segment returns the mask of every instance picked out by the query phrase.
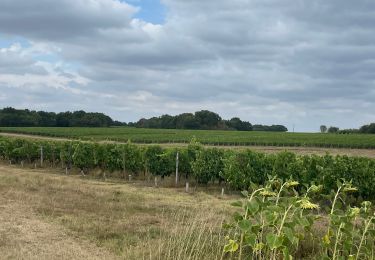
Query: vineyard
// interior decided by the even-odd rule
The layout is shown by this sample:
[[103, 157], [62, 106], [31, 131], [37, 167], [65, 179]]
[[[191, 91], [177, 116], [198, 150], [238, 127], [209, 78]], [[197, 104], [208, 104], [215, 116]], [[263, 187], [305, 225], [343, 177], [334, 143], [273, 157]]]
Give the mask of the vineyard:
[[185, 148], [164, 148], [158, 145], [146, 146], [138, 146], [129, 142], [125, 144], [118, 144], [112, 143], [106, 144], [89, 142], [71, 141], [58, 142], [8, 138], [0, 138], [0, 157], [11, 164], [25, 164], [60, 167], [67, 171], [72, 168], [79, 169], [82, 174], [88, 174], [95, 169], [101, 170], [103, 177], [118, 176], [125, 178], [130, 174], [134, 177], [150, 175], [163, 178], [172, 174], [176, 171], [176, 158], [178, 153], [178, 171], [181, 177], [199, 185], [205, 185], [209, 183], [220, 183], [233, 190], [246, 190], [254, 183], [262, 186], [271, 177], [276, 177], [286, 180], [291, 179], [308, 184], [312, 183], [324, 185], [327, 192], [335, 188], [337, 179], [352, 180], [353, 184], [359, 188], [358, 197], [365, 199], [375, 199], [375, 160], [362, 157], [334, 156], [327, 154], [325, 156], [309, 155], [300, 156], [287, 151], [276, 154], [267, 154], [248, 150], [240, 151], [226, 150], [214, 148], [205, 148], [194, 140]]
[[290, 133], [268, 132], [255, 132], [203, 130], [187, 130], [165, 129], [145, 129], [125, 127], [97, 128], [74, 127], [70, 128], [27, 127], [1, 127], [0, 132], [28, 134], [56, 137], [63, 137], [84, 140], [93, 140], [97, 141], [102, 140], [125, 142], [129, 140], [134, 143], [154, 143], [158, 144], [165, 143], [189, 143], [194, 136], [200, 143], [205, 144], [227, 146], [282, 146], [305, 147], [347, 148], [375, 149], [375, 135], [367, 134], [332, 134], [310, 133]]
[[[102, 143], [75, 141], [43, 141], [0, 137], [0, 157], [3, 163], [36, 168], [60, 168], [67, 174], [79, 172], [83, 175], [92, 175], [99, 172], [102, 178], [117, 178], [146, 180], [147, 177], [155, 176], [155, 184], [168, 176], [176, 174], [176, 184], [180, 186], [184, 182], [204, 188], [209, 184], [225, 188], [238, 196], [241, 192], [246, 198], [232, 203], [237, 210], [223, 212], [224, 223], [216, 223], [220, 213], [215, 213], [209, 217], [216, 220], [211, 228], [207, 228], [205, 221], [184, 223], [186, 216], [170, 216], [178, 222], [177, 233], [166, 235], [169, 226], [156, 235], [162, 237], [158, 250], [150, 249], [150, 259], [175, 259], [182, 256], [188, 259], [230, 259], [373, 259], [375, 235], [375, 225], [374, 210], [370, 201], [375, 201], [375, 160], [363, 157], [334, 156], [327, 154], [323, 156], [311, 155], [300, 156], [287, 151], [276, 154], [269, 154], [247, 150], [228, 150], [216, 148], [206, 148], [193, 138], [187, 147], [177, 148], [165, 148], [158, 145], [142, 146], [131, 143]], [[115, 223], [107, 220], [116, 218], [120, 224], [122, 220], [117, 207], [128, 207], [130, 212], [140, 207], [133, 204], [129, 205], [129, 197], [118, 198], [118, 190], [107, 195], [113, 208], [110, 212], [100, 209], [105, 203], [89, 209], [84, 201], [69, 209], [88, 211], [85, 216], [106, 215], [106, 225], [102, 221], [92, 220], [89, 225], [96, 233], [89, 233], [78, 226], [84, 219], [74, 214], [62, 223], [73, 230], [79, 230], [80, 234], [99, 241], [121, 255], [129, 254], [142, 255], [144, 249], [125, 251], [123, 239], [129, 236], [125, 227], [117, 228]], [[59, 210], [55, 211], [56, 199], [52, 199], [49, 205], [52, 209], [43, 209], [43, 212], [51, 212], [56, 219], [60, 218], [60, 210], [71, 205], [63, 201], [59, 202]], [[29, 187], [31, 180], [21, 184], [18, 177], [14, 183], [19, 189], [25, 185], [28, 191], [38, 191], [42, 182], [39, 176], [32, 188]], [[67, 195], [73, 193], [68, 184], [55, 188], [60, 192], [68, 188]], [[141, 234], [137, 234], [137, 243], [151, 243]], [[44, 184], [45, 196], [50, 196], [51, 184]], [[156, 236], [151, 225], [147, 231], [151, 238]], [[97, 200], [95, 195], [82, 198]], [[136, 200], [138, 195], [131, 194], [131, 200]], [[81, 201], [81, 195], [77, 194], [75, 201]], [[107, 188], [98, 194], [108, 194]], [[125, 189], [138, 189], [128, 185]], [[133, 246], [132, 242], [127, 242], [125, 246]], [[202, 211], [201, 207], [193, 210]], [[7, 176], [6, 181], [13, 180]], [[116, 235], [111, 237], [108, 232]], [[194, 233], [200, 234], [194, 238]], [[231, 221], [228, 214], [232, 214]]]

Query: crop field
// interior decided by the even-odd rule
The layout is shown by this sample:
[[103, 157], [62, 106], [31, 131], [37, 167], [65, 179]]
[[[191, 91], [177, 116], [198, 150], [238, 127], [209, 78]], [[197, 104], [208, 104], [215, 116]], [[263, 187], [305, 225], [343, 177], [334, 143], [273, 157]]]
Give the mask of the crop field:
[[59, 128], [37, 127], [1, 127], [0, 132], [27, 134], [55, 137], [62, 137], [86, 140], [93, 140], [97, 141], [102, 140], [125, 142], [129, 140], [135, 143], [189, 143], [193, 137], [203, 144], [230, 146], [281, 146], [304, 147], [348, 148], [375, 149], [375, 135], [363, 134], [332, 134], [310, 133], [292, 133], [270, 132], [252, 132], [230, 131], [198, 130], [152, 129], [145, 129], [125, 127], [101, 128]]

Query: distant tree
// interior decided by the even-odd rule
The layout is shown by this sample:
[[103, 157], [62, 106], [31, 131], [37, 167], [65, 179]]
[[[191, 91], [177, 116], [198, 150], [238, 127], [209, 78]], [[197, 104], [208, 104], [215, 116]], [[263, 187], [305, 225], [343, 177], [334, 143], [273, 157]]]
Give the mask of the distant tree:
[[99, 127], [105, 127], [114, 125], [113, 120], [108, 116], [102, 113], [86, 113], [85, 111], [65, 112], [59, 113], [40, 111], [20, 110], [12, 108], [5, 108], [0, 110], [0, 126], [25, 126], [64, 127], [74, 126]]
[[176, 118], [176, 128], [179, 129], [200, 129], [200, 125], [199, 122], [194, 115], [195, 114], [189, 113], [185, 113], [178, 115]]
[[160, 118], [160, 127], [166, 129], [175, 129], [176, 127], [176, 118], [172, 116], [168, 115], [162, 115]]
[[351, 134], [360, 133], [359, 129], [342, 129], [344, 130], [339, 130], [338, 133], [343, 134]]
[[327, 126], [323, 125], [321, 125], [320, 128], [321, 133], [326, 133], [327, 131]]
[[195, 117], [199, 124], [201, 129], [211, 129], [218, 128], [219, 122], [222, 121], [222, 118], [217, 114], [213, 112], [207, 110], [203, 110], [201, 111], [195, 112]]
[[288, 130], [285, 126], [281, 125], [271, 125], [270, 127], [270, 131], [279, 132], [287, 132]]
[[161, 128], [161, 120], [160, 122], [159, 118], [155, 117], [153, 117], [149, 119], [148, 122], [148, 127], [151, 128]]
[[334, 127], [332, 126], [328, 128], [328, 133], [338, 133], [339, 129], [338, 127]]
[[51, 127], [56, 126], [56, 114], [52, 112], [48, 112], [41, 111], [37, 112], [37, 113], [40, 118], [38, 125]]
[[69, 112], [63, 112], [56, 115], [56, 126], [61, 127], [69, 127], [71, 115], [73, 113]]
[[117, 121], [113, 121], [113, 126], [127, 126], [129, 125], [125, 122], [121, 122], [116, 120]]
[[264, 131], [281, 132], [285, 132], [289, 130], [284, 126], [282, 125], [270, 125], [272, 126], [263, 125], [255, 124], [257, 125], [253, 125], [253, 130], [256, 131]]
[[138, 122], [134, 123], [135, 128], [136, 127], [142, 128], [146, 128], [150, 127], [148, 125], [148, 120], [145, 118], [141, 118]]
[[227, 122], [228, 127], [236, 130], [243, 131], [252, 131], [253, 129], [251, 123], [244, 121], [243, 121], [239, 118], [238, 117], [234, 117], [228, 121]]
[[362, 126], [359, 130], [360, 133], [370, 133], [375, 134], [375, 123], [370, 123], [372, 124]]

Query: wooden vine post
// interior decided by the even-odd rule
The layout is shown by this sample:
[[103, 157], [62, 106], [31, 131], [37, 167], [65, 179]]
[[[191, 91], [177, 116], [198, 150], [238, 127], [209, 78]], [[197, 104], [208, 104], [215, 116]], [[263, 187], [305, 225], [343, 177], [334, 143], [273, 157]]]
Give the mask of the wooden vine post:
[[42, 168], [43, 166], [43, 146], [41, 146], [40, 149], [40, 164]]
[[179, 168], [178, 170], [179, 164], [179, 153], [177, 150], [176, 159], [176, 176], [175, 183], [176, 187], [178, 187], [179, 177]]

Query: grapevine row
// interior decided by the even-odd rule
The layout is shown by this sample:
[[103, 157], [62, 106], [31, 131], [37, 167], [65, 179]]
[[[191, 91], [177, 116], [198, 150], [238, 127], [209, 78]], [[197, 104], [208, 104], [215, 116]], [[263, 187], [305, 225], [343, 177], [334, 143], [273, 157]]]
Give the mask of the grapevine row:
[[106, 144], [76, 141], [40, 141], [24, 139], [8, 138], [0, 138], [0, 158], [11, 163], [41, 163], [41, 154], [44, 164], [48, 163], [52, 166], [67, 168], [76, 167], [86, 174], [95, 169], [100, 169], [109, 175], [114, 172], [121, 172], [136, 175], [146, 172], [156, 176], [164, 177], [173, 174], [175, 170], [177, 151], [179, 155], [179, 173], [187, 179], [194, 179], [196, 183], [205, 184], [212, 182], [221, 182], [236, 190], [247, 190], [252, 183], [262, 185], [267, 182], [270, 176], [276, 176], [285, 180], [292, 179], [301, 183], [312, 184], [324, 184], [328, 192], [335, 188], [337, 180], [341, 179], [352, 180], [353, 184], [359, 188], [358, 196], [364, 199], [375, 199], [375, 159], [360, 157], [334, 156], [327, 154], [323, 156], [313, 155], [306, 155], [300, 156], [287, 151], [276, 154], [268, 154], [249, 150], [237, 151], [214, 148], [205, 148], [198, 143], [193, 141], [185, 148], [165, 148], [156, 145], [144, 146], [135, 145], [131, 143], [121, 144]]
[[161, 129], [141, 129], [124, 127], [118, 128], [28, 128], [9, 127], [5, 128], [0, 128], [0, 132], [37, 135], [51, 137], [58, 137], [88, 140], [123, 142], [130, 140], [134, 143], [145, 144], [160, 143], [189, 143], [190, 139], [194, 136], [203, 144], [215, 146], [276, 146], [281, 147], [285, 146], [292, 147], [309, 147], [334, 148], [375, 149], [375, 135], [367, 134], [332, 134], [310, 133], [280, 133], [258, 132], [222, 131], [214, 131], [206, 130], [195, 131], [191, 130]]

